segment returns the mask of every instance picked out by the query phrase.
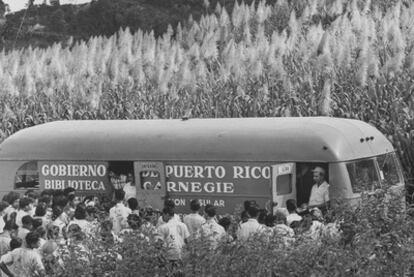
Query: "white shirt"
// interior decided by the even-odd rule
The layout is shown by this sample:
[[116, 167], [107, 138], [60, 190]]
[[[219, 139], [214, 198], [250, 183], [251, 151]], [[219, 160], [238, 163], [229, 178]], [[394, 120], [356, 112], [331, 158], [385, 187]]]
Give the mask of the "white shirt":
[[27, 212], [23, 210], [18, 210], [16, 216], [16, 225], [18, 225], [18, 227], [22, 227], [22, 218], [27, 215], [29, 215], [33, 217], [34, 214], [33, 209]]
[[318, 221], [314, 220], [313, 222], [312, 220], [312, 224], [309, 229], [302, 234], [303, 237], [313, 240], [317, 240], [323, 235], [324, 231], [324, 224]]
[[292, 222], [297, 221], [301, 221], [302, 219], [303, 218], [296, 213], [292, 213], [288, 215], [286, 219], [287, 219], [287, 226], [290, 226]]
[[[174, 216], [171, 220], [170, 218], [170, 222], [172, 220], [177, 222], [181, 222], [181, 219], [179, 215], [178, 214], [174, 214]], [[166, 223], [166, 222], [163, 221], [162, 217], [161, 215], [158, 219], [156, 227], [158, 227]]]
[[4, 262], [8, 267], [11, 272], [16, 276], [23, 277], [29, 277], [36, 276], [39, 272], [44, 270], [44, 265], [43, 265], [39, 251], [34, 249], [24, 248], [17, 248], [10, 252], [9, 252], [1, 257], [0, 262]]
[[71, 221], [70, 221], [66, 228], [66, 230], [68, 230], [70, 225], [77, 224], [81, 229], [84, 234], [87, 235], [91, 234], [92, 230], [91, 232], [92, 227], [91, 223], [85, 219], [77, 219], [75, 218]]
[[213, 249], [217, 248], [218, 243], [226, 236], [226, 233], [225, 228], [218, 224], [214, 218], [210, 218], [205, 221], [205, 222], [201, 227], [200, 232], [203, 238], [207, 238], [210, 243], [210, 244]]
[[118, 235], [121, 230], [128, 227], [127, 220], [128, 215], [132, 213], [132, 211], [122, 203], [117, 203], [115, 206], [110, 209], [109, 216], [111, 220], [113, 223], [113, 230], [116, 235]]
[[329, 184], [325, 181], [319, 186], [316, 184], [313, 185], [310, 196], [309, 201], [309, 206], [316, 206], [321, 205], [329, 201]]
[[183, 221], [186, 225], [189, 231], [190, 235], [194, 235], [201, 227], [206, 221], [204, 217], [203, 217], [197, 213], [190, 213], [192, 214], [185, 215], [183, 219]]
[[237, 237], [238, 239], [243, 241], [247, 241], [250, 236], [256, 234], [263, 232], [264, 232], [265, 229], [263, 225], [259, 224], [257, 220], [253, 218], [251, 218], [247, 220], [247, 222], [241, 224], [237, 232]]
[[184, 223], [174, 220], [170, 220], [166, 223], [161, 225], [157, 228], [157, 237], [163, 241], [166, 248], [166, 258], [169, 260], [176, 260], [181, 259], [182, 249], [185, 245], [185, 241], [190, 235], [187, 227]]
[[135, 198], [137, 197], [136, 192], [136, 186], [131, 184], [130, 182], [129, 182], [124, 185], [123, 190], [125, 191], [125, 195], [124, 199], [127, 200], [131, 198]]

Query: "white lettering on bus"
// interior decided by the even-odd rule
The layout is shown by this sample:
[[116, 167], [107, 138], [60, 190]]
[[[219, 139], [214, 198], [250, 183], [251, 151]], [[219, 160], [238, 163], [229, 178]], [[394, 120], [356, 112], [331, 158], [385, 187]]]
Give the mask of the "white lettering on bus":
[[226, 173], [225, 168], [223, 166], [220, 166], [216, 167], [215, 171], [215, 175], [219, 178], [221, 179], [225, 177]]
[[203, 167], [201, 166], [194, 166], [194, 177], [197, 178], [204, 178], [203, 173], [202, 175], [203, 171]]
[[262, 178], [266, 179], [270, 179], [271, 174], [270, 173], [270, 167], [266, 166], [264, 167], [256, 166], [250, 167], [252, 166], [233, 166], [233, 178], [236, 179], [248, 179], [252, 178], [253, 179], [260, 179]]
[[54, 164], [50, 165], [46, 164], [41, 167], [41, 172], [43, 176], [51, 176], [55, 177], [58, 176], [79, 177], [77, 176], [84, 177], [106, 177], [106, 169], [105, 165], [100, 164], [100, 165], [95, 164], [91, 165], [67, 164]]
[[207, 182], [203, 184], [199, 182], [191, 182], [177, 181], [179, 182], [167, 181], [167, 192], [181, 192], [192, 193], [196, 192], [198, 193], [202, 192], [211, 193], [234, 193], [234, 184], [229, 182]]

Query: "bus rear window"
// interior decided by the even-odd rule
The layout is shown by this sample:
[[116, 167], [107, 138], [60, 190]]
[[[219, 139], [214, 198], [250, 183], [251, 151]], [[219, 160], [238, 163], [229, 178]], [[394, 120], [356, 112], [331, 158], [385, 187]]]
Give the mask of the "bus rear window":
[[360, 193], [364, 191], [370, 192], [380, 187], [380, 184], [377, 173], [374, 159], [363, 159], [365, 160], [360, 160], [348, 163], [346, 164], [349, 175], [352, 187], [353, 193]]
[[39, 175], [36, 161], [32, 161], [24, 164], [18, 169], [15, 176], [15, 180], [14, 185], [15, 189], [38, 189], [39, 187]]

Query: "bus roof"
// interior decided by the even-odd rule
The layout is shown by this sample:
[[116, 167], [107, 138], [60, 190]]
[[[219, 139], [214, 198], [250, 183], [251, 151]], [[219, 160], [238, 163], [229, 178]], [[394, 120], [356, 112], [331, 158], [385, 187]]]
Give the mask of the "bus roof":
[[183, 160], [190, 161], [274, 161], [335, 162], [370, 157], [394, 151], [392, 145], [383, 134], [369, 124], [356, 120], [325, 117], [297, 117], [295, 118], [255, 118], [164, 120], [97, 120], [75, 121], [56, 121], [24, 129], [7, 138], [0, 146], [0, 160], [69, 160], [88, 161], [99, 160], [114, 161], [118, 160], [145, 161]]

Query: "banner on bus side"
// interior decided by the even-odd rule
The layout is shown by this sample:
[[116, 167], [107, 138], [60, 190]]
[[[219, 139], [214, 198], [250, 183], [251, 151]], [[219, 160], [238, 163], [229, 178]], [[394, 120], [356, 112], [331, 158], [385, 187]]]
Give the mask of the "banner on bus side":
[[42, 161], [38, 163], [39, 173], [39, 181], [41, 189], [63, 189], [69, 187], [73, 187], [77, 192], [94, 193], [104, 193], [110, 186], [107, 173], [108, 167], [108, 163], [104, 162], [94, 162], [54, 161]]

